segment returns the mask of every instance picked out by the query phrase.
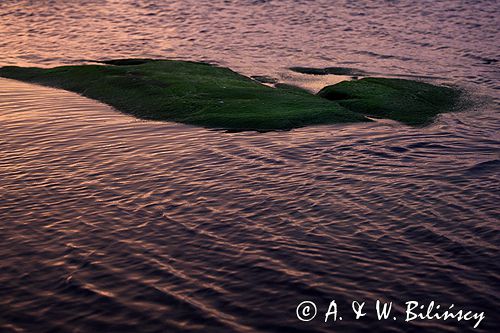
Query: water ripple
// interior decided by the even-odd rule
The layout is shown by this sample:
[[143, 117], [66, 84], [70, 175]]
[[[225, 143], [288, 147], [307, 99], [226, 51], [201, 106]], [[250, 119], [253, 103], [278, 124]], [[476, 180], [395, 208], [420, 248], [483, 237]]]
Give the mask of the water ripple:
[[[293, 307], [302, 299], [326, 300], [329, 296], [346, 303], [351, 299], [393, 299], [429, 298], [458, 303], [493, 314], [498, 304], [498, 226], [499, 178], [497, 123], [473, 133], [468, 125], [483, 117], [483, 113], [446, 115], [436, 124], [422, 130], [389, 123], [338, 126], [320, 126], [286, 132], [262, 133], [223, 133], [169, 123], [139, 121], [119, 113], [106, 106], [70, 93], [2, 79], [0, 83], [0, 119], [2, 126], [0, 169], [0, 253], [1, 257], [0, 306], [7, 331], [32, 331], [43, 327], [45, 331], [135, 331], [139, 325], [142, 331], [279, 331], [297, 329], [322, 332], [328, 329], [320, 325], [301, 326], [293, 315]], [[458, 329], [435, 322], [406, 325], [390, 324], [394, 331]], [[373, 324], [355, 320], [339, 330], [364, 329]], [[487, 321], [484, 330], [495, 324]]]

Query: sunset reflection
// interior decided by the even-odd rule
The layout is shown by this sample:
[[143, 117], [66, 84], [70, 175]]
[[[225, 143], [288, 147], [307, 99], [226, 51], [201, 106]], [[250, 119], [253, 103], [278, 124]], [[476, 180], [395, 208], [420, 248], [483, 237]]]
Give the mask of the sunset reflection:
[[[499, 4], [495, 1], [467, 2], [421, 2], [393, 1], [364, 3], [345, 1], [157, 1], [153, 0], [53, 1], [0, 1], [0, 66], [47, 67], [83, 64], [80, 81], [49, 71], [19, 69], [20, 81], [0, 77], [0, 332], [463, 332], [498, 332], [496, 313], [499, 304], [498, 226], [500, 121], [498, 104]], [[361, 87], [365, 77], [404, 79], [461, 92], [462, 112], [445, 112], [428, 123], [417, 125], [354, 110], [387, 99], [387, 114], [402, 102], [397, 90], [382, 87], [354, 98], [346, 93]], [[255, 125], [242, 131], [224, 125], [259, 108], [263, 104], [282, 107], [275, 99], [254, 99], [266, 94], [290, 98], [283, 115], [291, 117], [295, 101], [306, 103], [299, 124], [276, 129], [256, 126], [271, 120], [271, 112], [256, 116]], [[186, 62], [156, 61], [168, 70], [159, 74], [145, 58], [206, 62], [233, 70], [229, 81], [190, 69]], [[313, 112], [330, 115], [330, 105], [349, 122], [306, 122]], [[182, 104], [178, 117], [153, 118], [158, 102], [172, 109]], [[356, 88], [334, 91], [331, 100], [316, 93], [325, 87], [346, 81]], [[377, 319], [376, 301], [393, 304], [388, 319]], [[462, 310], [469, 318], [443, 320], [437, 312]], [[145, 64], [98, 62], [98, 60], [140, 58]], [[171, 64], [186, 66], [189, 75], [175, 76]], [[412, 300], [422, 316], [407, 320]], [[407, 95], [411, 106], [422, 101], [420, 91]], [[141, 108], [119, 108], [138, 96]], [[363, 303], [367, 316], [356, 318], [356, 306]], [[231, 102], [235, 112], [216, 113]], [[92, 83], [87, 90], [77, 90], [83, 81]], [[236, 97], [224, 93], [235, 84]], [[36, 71], [49, 74], [30, 81]], [[350, 122], [352, 114], [367, 118]], [[63, 81], [49, 81], [60, 75]]]

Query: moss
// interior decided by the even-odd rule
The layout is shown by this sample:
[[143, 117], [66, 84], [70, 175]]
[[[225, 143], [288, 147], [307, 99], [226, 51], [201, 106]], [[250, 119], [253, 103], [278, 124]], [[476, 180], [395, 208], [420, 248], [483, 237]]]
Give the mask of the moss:
[[101, 65], [66, 66], [46, 69], [38, 68], [6, 67], [0, 68], [0, 76], [72, 91], [108, 104], [123, 112], [145, 119], [166, 120], [213, 128], [233, 130], [285, 130], [310, 125], [370, 121], [365, 115], [388, 118], [414, 125], [426, 124], [438, 113], [452, 111], [459, 94], [456, 90], [408, 80], [369, 78], [353, 81], [348, 81], [324, 88], [316, 95], [294, 86], [278, 83], [275, 89], [225, 68], [213, 66], [205, 63], [165, 60], [129, 59], [107, 60]]
[[291, 89], [278, 89], [267, 86], [225, 68], [212, 66], [204, 63], [164, 60], [151, 61], [143, 59], [123, 59], [106, 61], [107, 65], [94, 65], [66, 66], [47, 69], [35, 68], [7, 67], [0, 68], [0, 76], [72, 91], [108, 104], [123, 112], [145, 119], [166, 120], [214, 128], [240, 130], [285, 130], [308, 125], [368, 121], [366, 117], [350, 111], [337, 104], [313, 95]]
[[96, 61], [94, 62], [105, 64], [118, 66], [122, 66], [139, 65], [144, 64], [144, 63], [153, 61], [155, 60], [149, 59], [141, 59], [137, 58], [135, 59], [116, 59], [100, 61]]
[[399, 121], [409, 125], [424, 125], [429, 123], [440, 113], [453, 111], [457, 109], [460, 95], [460, 91], [448, 87], [438, 86], [416, 81], [397, 79], [375, 78], [366, 78], [355, 81], [345, 81], [322, 89], [317, 95], [336, 102], [348, 109], [362, 114], [379, 118], [387, 118]]

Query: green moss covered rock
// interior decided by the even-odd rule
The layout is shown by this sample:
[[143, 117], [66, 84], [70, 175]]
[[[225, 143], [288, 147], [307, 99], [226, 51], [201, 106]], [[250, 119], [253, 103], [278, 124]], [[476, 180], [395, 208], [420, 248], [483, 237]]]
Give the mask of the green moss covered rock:
[[237, 130], [285, 130], [308, 125], [368, 121], [364, 116], [346, 109], [338, 104], [300, 90], [270, 87], [228, 69], [201, 63], [165, 60], [125, 59], [108, 61], [105, 65], [66, 66], [47, 69], [37, 68], [7, 67], [0, 68], [0, 76], [72, 91], [108, 104], [123, 112], [145, 119], [167, 120], [213, 128]]
[[421, 82], [401, 79], [373, 78], [365, 78], [354, 81], [346, 81], [323, 88], [318, 94], [318, 96], [331, 100], [352, 111], [373, 117], [393, 119], [409, 125], [424, 125], [432, 121], [437, 114], [457, 110], [460, 95], [460, 91], [447, 87], [433, 85]]
[[100, 65], [65, 66], [45, 69], [41, 68], [5, 67], [0, 68], [0, 76], [72, 91], [82, 95], [108, 104], [123, 112], [145, 119], [166, 120], [212, 128], [236, 130], [284, 130], [311, 125], [370, 121], [365, 115], [394, 119], [409, 124], [422, 124], [428, 122], [438, 113], [451, 110], [458, 96], [458, 92], [452, 89], [408, 80], [366, 78], [361, 80], [344, 82], [323, 88], [316, 96], [297, 87], [279, 83], [273, 88], [227, 69], [203, 63], [170, 60], [120, 59], [107, 61]]

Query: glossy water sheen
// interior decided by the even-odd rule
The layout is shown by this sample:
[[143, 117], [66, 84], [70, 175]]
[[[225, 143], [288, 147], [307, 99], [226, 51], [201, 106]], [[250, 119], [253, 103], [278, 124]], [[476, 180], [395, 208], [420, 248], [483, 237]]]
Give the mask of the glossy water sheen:
[[[315, 89], [337, 77], [309, 77], [287, 72], [287, 65], [356, 67], [380, 75], [420, 76], [437, 82], [456, 83], [492, 98], [491, 103], [470, 112], [445, 115], [428, 128], [412, 128], [386, 121], [369, 124], [312, 127], [286, 132], [256, 133], [224, 133], [169, 123], [138, 121], [106, 106], [70, 93], [0, 78], [0, 332], [351, 332], [360, 330], [392, 332], [468, 331], [472, 323], [432, 321], [404, 323], [402, 312], [406, 300], [432, 301], [487, 313], [477, 332], [493, 332], [498, 329], [499, 287], [499, 129], [498, 102], [499, 2], [379, 2], [361, 6], [358, 2], [304, 1], [136, 1], [1, 1], [0, 6], [0, 65], [54, 65], [86, 59], [138, 56], [170, 57], [216, 61], [250, 75], [267, 75]], [[315, 300], [323, 314], [330, 300], [335, 298], [344, 314], [343, 322], [324, 324], [322, 316], [306, 324], [296, 320], [295, 308], [302, 300]], [[353, 321], [348, 301], [366, 300], [371, 308], [376, 298], [397, 303], [398, 321], [378, 322], [372, 310], [364, 320]]]

